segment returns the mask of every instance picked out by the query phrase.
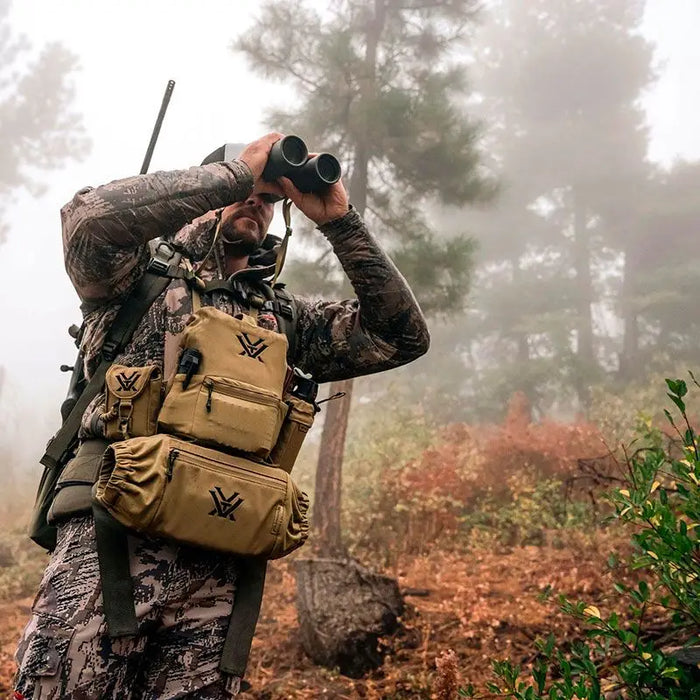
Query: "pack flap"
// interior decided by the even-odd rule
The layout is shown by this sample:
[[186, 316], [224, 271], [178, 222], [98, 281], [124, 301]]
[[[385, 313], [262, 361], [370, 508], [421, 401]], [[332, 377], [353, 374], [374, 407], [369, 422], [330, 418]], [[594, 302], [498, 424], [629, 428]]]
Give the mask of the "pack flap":
[[152, 379], [157, 379], [160, 373], [159, 368], [154, 365], [143, 367], [131, 367], [123, 365], [113, 365], [107, 370], [105, 381], [106, 387], [111, 395], [119, 399], [133, 399], [139, 396]]

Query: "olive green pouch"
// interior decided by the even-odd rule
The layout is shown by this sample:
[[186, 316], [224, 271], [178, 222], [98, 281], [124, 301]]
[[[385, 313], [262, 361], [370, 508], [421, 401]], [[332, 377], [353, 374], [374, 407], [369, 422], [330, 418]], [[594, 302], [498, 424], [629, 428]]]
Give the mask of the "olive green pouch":
[[161, 391], [162, 381], [160, 369], [154, 365], [138, 367], [132, 367], [121, 365], [112, 365], [107, 371], [105, 378], [106, 404], [106, 413], [102, 415], [105, 425], [105, 437], [109, 440], [122, 440], [132, 437], [154, 435], [157, 428], [157, 418], [161, 403]]
[[288, 473], [291, 472], [303, 442], [313, 424], [316, 412], [315, 406], [294, 396], [286, 396], [288, 411], [281, 428], [278, 440], [269, 457], [269, 461]]
[[74, 456], [65, 466], [56, 484], [52, 503], [47, 516], [48, 523], [54, 525], [64, 519], [91, 512], [92, 502], [92, 488], [97, 479], [103, 455], [108, 445], [107, 440], [93, 439], [81, 443]]
[[93, 492], [95, 499], [119, 522], [136, 531], [163, 537], [194, 546], [238, 555], [276, 558], [284, 556], [303, 544], [308, 535], [308, 497], [296, 487], [287, 473], [279, 469], [193, 444], [168, 435], [159, 434], [113, 443], [109, 446], [102, 461], [100, 476]]
[[159, 431], [188, 437], [204, 444], [234, 449], [262, 457], [267, 457], [277, 441], [287, 407], [282, 398], [286, 369], [287, 340], [285, 335], [258, 327], [254, 319], [247, 316], [232, 317], [210, 306], [197, 310], [182, 334], [182, 348], [199, 350], [202, 359], [196, 374], [188, 378], [182, 373], [176, 374], [167, 394], [158, 418]]

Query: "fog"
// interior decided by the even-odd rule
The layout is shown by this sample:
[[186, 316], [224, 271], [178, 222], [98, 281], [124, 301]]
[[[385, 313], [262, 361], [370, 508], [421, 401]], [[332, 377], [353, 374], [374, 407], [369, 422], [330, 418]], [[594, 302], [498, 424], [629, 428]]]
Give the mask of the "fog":
[[[0, 282], [4, 328], [0, 364], [4, 371], [0, 402], [4, 449], [10, 450], [15, 467], [22, 470], [33, 464], [58, 421], [58, 410], [68, 378], [57, 370], [61, 363], [71, 364], [75, 350], [65, 328], [79, 320], [78, 301], [63, 269], [58, 210], [77, 190], [138, 172], [168, 78], [177, 83], [150, 170], [186, 167], [200, 162], [203, 156], [225, 141], [247, 142], [265, 132], [264, 117], [268, 108], [294, 106], [295, 95], [287, 86], [265, 81], [253, 73], [241, 55], [233, 53], [229, 44], [251, 24], [259, 4], [251, 0], [194, 2], [157, 0], [110, 3], [81, 0], [15, 0], [8, 10], [9, 28], [13, 35], [25, 35], [31, 47], [27, 59], [51, 42], [59, 42], [77, 57], [78, 65], [69, 78], [76, 94], [70, 110], [80, 115], [91, 144], [91, 152], [79, 161], [66, 161], [59, 169], [34, 173], [46, 190], [39, 194], [20, 188], [5, 188], [12, 195], [1, 214], [8, 231], [0, 252], [3, 273]], [[677, 159], [700, 160], [700, 85], [696, 79], [700, 68], [700, 46], [694, 34], [700, 23], [700, 6], [693, 0], [648, 0], [640, 30], [653, 45], [658, 78], [640, 97], [648, 127], [647, 158], [669, 169]], [[278, 216], [271, 231], [278, 232], [283, 227]], [[489, 18], [477, 32], [489, 31]], [[0, 123], [0, 138], [8, 138]]]

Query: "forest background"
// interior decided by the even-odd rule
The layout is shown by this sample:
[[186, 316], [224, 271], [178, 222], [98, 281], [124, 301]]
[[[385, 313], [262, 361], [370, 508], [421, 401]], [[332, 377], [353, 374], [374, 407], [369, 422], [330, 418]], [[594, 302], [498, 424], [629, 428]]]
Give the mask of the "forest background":
[[[214, 3], [197, 19], [219, 51], [206, 65], [191, 56], [177, 65], [184, 76], [150, 69], [137, 77], [132, 65], [148, 65], [145, 51], [122, 59], [117, 48], [105, 65], [117, 66], [95, 84], [89, 110], [81, 86], [77, 35], [104, 42], [79, 1], [68, 6], [87, 23], [76, 29], [23, 29], [30, 8], [0, 0], [0, 53], [4, 56], [0, 87], [0, 212], [3, 236], [3, 310], [14, 332], [3, 348], [0, 388], [4, 494], [0, 507], [6, 528], [7, 597], [27, 595], [35, 583], [39, 560], [20, 541], [43, 441], [55, 428], [64, 380], [52, 367], [71, 360], [71, 345], [63, 329], [77, 318], [77, 306], [62, 272], [57, 210], [78, 188], [136, 172], [167, 77], [179, 81], [153, 168], [188, 167], [223, 141], [252, 139], [268, 127], [297, 132], [311, 143], [340, 155], [353, 201], [407, 276], [429, 317], [433, 342], [429, 355], [407, 368], [356, 382], [344, 400], [330, 404], [324, 431], [317, 427], [296, 473], [302, 487], [316, 494], [317, 546], [333, 553], [347, 551], [395, 573], [440, 552], [456, 571], [465, 554], [526, 547], [562, 548], [601, 527], [601, 492], [617, 478], [608, 454], [632, 438], [641, 417], [651, 425], [662, 415], [666, 376], [681, 376], [697, 362], [700, 321], [693, 302], [700, 287], [700, 254], [691, 242], [699, 222], [700, 146], [696, 132], [681, 143], [682, 126], [665, 133], [663, 123], [694, 124], [700, 102], [696, 86], [687, 81], [700, 61], [697, 52], [675, 53], [698, 10], [691, 2], [659, 3], [628, 0], [559, 0], [421, 3], [415, 2], [275, 3], [237, 5], [236, 22], [220, 22], [225, 6]], [[293, 289], [320, 296], [349, 293], [327, 251], [300, 220], [286, 277]], [[175, 24], [186, 5], [157, 21], [127, 8], [131, 23], [109, 40], [163, 46], [163, 56], [198, 32]], [[230, 115], [225, 130], [207, 111]], [[665, 41], [667, 62], [654, 39]], [[222, 90], [221, 71], [233, 76]], [[49, 4], [34, 3], [47, 16]], [[666, 38], [660, 28], [677, 27]]]

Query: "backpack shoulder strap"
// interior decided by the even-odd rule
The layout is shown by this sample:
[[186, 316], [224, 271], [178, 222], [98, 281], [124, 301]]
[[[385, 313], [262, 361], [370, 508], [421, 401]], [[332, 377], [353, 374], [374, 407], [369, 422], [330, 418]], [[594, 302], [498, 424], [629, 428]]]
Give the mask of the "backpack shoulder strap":
[[297, 325], [298, 310], [292, 296], [288, 291], [283, 283], [278, 283], [274, 285], [267, 283], [263, 283], [262, 288], [267, 299], [260, 310], [272, 312], [276, 318], [280, 332], [282, 332], [287, 336], [288, 342], [288, 357], [293, 359], [296, 355]]
[[171, 282], [170, 268], [177, 268], [181, 257], [169, 243], [163, 239], [156, 239], [156, 247], [159, 251], [160, 261], [169, 253], [165, 270], [152, 268], [155, 254], [151, 259], [144, 274], [118, 311], [107, 333], [101, 352], [101, 360], [93, 375], [60, 428], [50, 441], [40, 462], [43, 466], [55, 468], [59, 465], [77, 437], [83, 414], [92, 400], [102, 390], [107, 370], [116, 357], [127, 344], [149, 307]]

